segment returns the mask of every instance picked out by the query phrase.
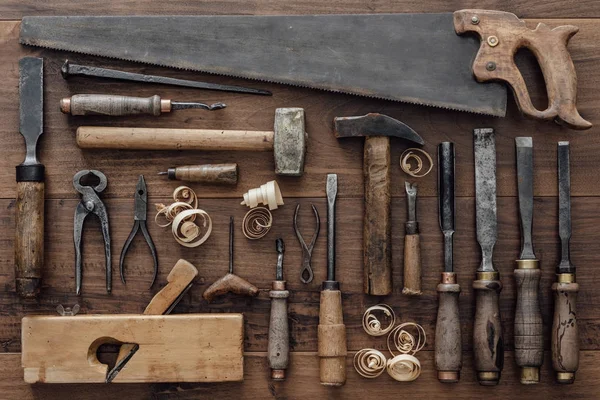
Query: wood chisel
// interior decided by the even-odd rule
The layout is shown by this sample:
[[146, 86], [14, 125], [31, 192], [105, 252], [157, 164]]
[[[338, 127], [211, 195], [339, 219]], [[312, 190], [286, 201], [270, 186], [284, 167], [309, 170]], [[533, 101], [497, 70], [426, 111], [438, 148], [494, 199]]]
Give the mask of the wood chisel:
[[519, 206], [519, 212], [521, 224], [521, 239], [522, 249], [514, 273], [517, 289], [517, 300], [514, 325], [515, 362], [521, 369], [520, 381], [524, 384], [534, 384], [539, 382], [540, 368], [543, 362], [543, 324], [539, 299], [539, 286], [541, 275], [539, 262], [534, 253], [532, 238], [533, 210], [534, 201], [533, 196], [533, 146], [531, 137], [515, 137], [517, 164], [517, 179]]
[[420, 243], [419, 226], [416, 215], [417, 183], [412, 184], [405, 181], [405, 187], [407, 198], [408, 219], [405, 225], [404, 256], [404, 286], [402, 293], [406, 295], [417, 296], [422, 294], [421, 285], [421, 256]]
[[556, 382], [564, 384], [570, 384], [574, 382], [579, 363], [579, 337], [576, 313], [576, 303], [579, 286], [576, 282], [576, 269], [570, 259], [571, 217], [571, 208], [569, 142], [564, 141], [558, 143], [558, 182], [559, 204], [559, 233], [561, 244], [561, 260], [556, 270], [557, 280], [552, 286], [555, 303], [551, 343], [553, 368], [556, 372]]
[[274, 380], [285, 380], [289, 361], [289, 330], [287, 306], [287, 300], [289, 296], [289, 292], [286, 288], [286, 282], [283, 277], [283, 260], [285, 248], [283, 239], [279, 238], [276, 241], [276, 249], [278, 254], [278, 258], [276, 268], [276, 279], [272, 284], [272, 289], [269, 293], [271, 300], [271, 308], [268, 341], [268, 359], [271, 370], [271, 378]]
[[335, 280], [335, 206], [338, 186], [336, 174], [328, 174], [326, 189], [328, 207], [327, 216], [327, 280], [322, 283], [322, 289], [320, 299], [318, 334], [318, 354], [320, 358], [320, 381], [322, 385], [331, 386], [343, 386], [346, 381], [346, 357], [347, 353], [346, 328], [343, 321], [342, 298], [339, 282]]
[[499, 294], [502, 288], [502, 284], [499, 278], [499, 273], [493, 265], [493, 251], [497, 238], [496, 168], [496, 151], [494, 130], [489, 128], [474, 130], [475, 189], [476, 199], [476, 218], [477, 240], [481, 249], [481, 262], [477, 272], [477, 279], [473, 282], [476, 298], [476, 305], [473, 335], [474, 364], [479, 383], [483, 385], [494, 385], [498, 384], [503, 366], [504, 358], [504, 344], [499, 305]]
[[455, 231], [455, 159], [454, 142], [443, 142], [438, 145], [438, 190], [439, 222], [444, 238], [444, 271], [441, 275], [441, 281], [437, 288], [439, 299], [435, 336], [435, 361], [439, 382], [450, 383], [458, 382], [460, 378], [460, 371], [462, 367], [462, 343], [459, 308], [459, 297], [461, 289], [457, 281], [457, 276], [453, 269], [453, 235]]

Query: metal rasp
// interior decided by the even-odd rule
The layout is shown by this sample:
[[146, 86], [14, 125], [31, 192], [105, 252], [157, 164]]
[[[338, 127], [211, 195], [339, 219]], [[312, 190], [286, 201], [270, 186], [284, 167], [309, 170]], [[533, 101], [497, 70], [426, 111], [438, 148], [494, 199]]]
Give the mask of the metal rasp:
[[555, 305], [552, 329], [552, 337], [551, 342], [553, 367], [556, 372], [556, 379], [558, 383], [569, 384], [574, 382], [579, 363], [579, 338], [576, 314], [576, 303], [579, 286], [576, 282], [575, 275], [576, 270], [570, 259], [571, 219], [571, 210], [569, 142], [558, 142], [558, 153], [559, 233], [561, 244], [561, 260], [556, 270], [557, 280], [552, 286]]
[[15, 258], [15, 284], [17, 293], [24, 298], [34, 298], [40, 290], [44, 260], [44, 199], [45, 187], [44, 180], [45, 168], [37, 158], [37, 142], [43, 131], [43, 58], [25, 57], [19, 61], [20, 131], [25, 140], [26, 150], [25, 161], [16, 167], [17, 194], [16, 203]]
[[499, 273], [493, 265], [493, 251], [497, 238], [496, 168], [496, 151], [494, 130], [489, 128], [474, 129], [474, 142], [476, 209], [476, 220], [477, 240], [480, 246], [482, 259], [473, 285], [476, 295], [476, 307], [473, 334], [474, 363], [479, 383], [483, 385], [494, 385], [498, 384], [503, 366], [504, 352], [504, 347], [499, 305], [499, 294], [502, 288], [502, 284], [499, 278]]
[[453, 237], [455, 230], [455, 157], [454, 142], [443, 142], [438, 145], [438, 190], [439, 222], [444, 238], [444, 271], [441, 275], [441, 281], [437, 287], [439, 298], [438, 310], [435, 333], [435, 362], [438, 373], [438, 381], [446, 383], [454, 383], [459, 381], [462, 364], [462, 345], [459, 306], [460, 287], [457, 281], [457, 277], [453, 270]]
[[[476, 82], [498, 80], [511, 81], [520, 110], [531, 117], [546, 120], [558, 119], [573, 127], [584, 129], [592, 125], [580, 117], [575, 106], [576, 92], [575, 69], [565, 45], [572, 34], [563, 38], [565, 30], [530, 30], [514, 14], [488, 10], [462, 10], [454, 13], [432, 14], [307, 15], [303, 16], [176, 16], [24, 17], [21, 24], [20, 42], [24, 44], [159, 65], [320, 89], [500, 116], [506, 113], [506, 89], [499, 83], [480, 84]], [[538, 55], [551, 97], [547, 110], [540, 111], [533, 108], [525, 83], [512, 59], [518, 47], [527, 47]], [[469, 35], [457, 36], [473, 31], [492, 43], [480, 45], [479, 40]]]
[[539, 382], [539, 373], [543, 360], [543, 324], [539, 299], [539, 285], [541, 277], [539, 262], [534, 253], [532, 239], [533, 209], [533, 146], [531, 137], [516, 137], [515, 141], [516, 147], [517, 179], [522, 250], [514, 273], [517, 289], [517, 300], [514, 323], [514, 335], [515, 357], [516, 364], [521, 368], [520, 382], [524, 384], [534, 384]]

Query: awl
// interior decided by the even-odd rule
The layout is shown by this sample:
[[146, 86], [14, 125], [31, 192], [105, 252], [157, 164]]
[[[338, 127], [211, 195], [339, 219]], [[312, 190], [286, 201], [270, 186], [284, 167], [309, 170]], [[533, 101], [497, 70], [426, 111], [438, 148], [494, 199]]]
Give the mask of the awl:
[[271, 308], [268, 339], [268, 355], [269, 365], [271, 369], [271, 378], [274, 380], [285, 380], [289, 361], [289, 330], [287, 304], [287, 300], [289, 296], [289, 292], [286, 288], [286, 282], [283, 275], [283, 262], [285, 247], [283, 239], [279, 238], [276, 241], [276, 248], [278, 255], [276, 267], [276, 279], [272, 284], [272, 290], [268, 291], [271, 299]]

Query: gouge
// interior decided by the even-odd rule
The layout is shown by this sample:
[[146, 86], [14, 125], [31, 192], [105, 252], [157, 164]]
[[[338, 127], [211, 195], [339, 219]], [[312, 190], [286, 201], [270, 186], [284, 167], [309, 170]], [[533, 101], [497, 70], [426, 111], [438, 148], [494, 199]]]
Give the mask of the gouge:
[[61, 112], [75, 116], [95, 115], [120, 116], [143, 114], [158, 116], [162, 113], [167, 113], [175, 110], [192, 109], [201, 109], [211, 111], [222, 109], [227, 106], [223, 103], [217, 103], [210, 105], [197, 102], [180, 102], [161, 98], [160, 96], [156, 95], [146, 98], [115, 95], [93, 94], [81, 94], [61, 99], [60, 104], [60, 108]]
[[552, 286], [555, 304], [551, 342], [553, 367], [556, 372], [556, 379], [558, 383], [569, 384], [574, 382], [579, 362], [579, 338], [576, 314], [576, 303], [579, 286], [575, 278], [576, 269], [570, 259], [571, 220], [570, 177], [569, 142], [558, 142], [558, 181], [559, 203], [559, 234], [561, 242], [561, 260], [556, 270], [557, 280]]
[[45, 166], [38, 161], [36, 152], [38, 140], [43, 132], [43, 58], [25, 57], [19, 61], [20, 131], [25, 140], [26, 148], [26, 156], [24, 161], [16, 167], [17, 195], [15, 208], [16, 212], [16, 224], [14, 249], [15, 253], [15, 284], [17, 293], [24, 298], [35, 298], [40, 290], [44, 260], [44, 200], [45, 186], [44, 182]]
[[517, 164], [517, 178], [522, 249], [514, 273], [517, 289], [517, 300], [514, 324], [514, 335], [515, 357], [516, 364], [521, 368], [520, 380], [522, 384], [534, 384], [539, 382], [539, 376], [540, 368], [543, 362], [543, 337], [542, 332], [543, 324], [538, 294], [541, 275], [539, 263], [534, 253], [532, 238], [533, 208], [533, 150], [531, 137], [515, 137]]
[[272, 289], [269, 293], [271, 300], [271, 308], [268, 341], [268, 359], [271, 370], [271, 378], [274, 380], [285, 380], [287, 367], [289, 362], [289, 331], [287, 307], [287, 300], [289, 296], [289, 292], [286, 288], [286, 282], [283, 277], [283, 260], [285, 248], [283, 239], [279, 238], [276, 241], [276, 249], [278, 254], [278, 258], [276, 268], [276, 279], [272, 284]]
[[453, 270], [453, 235], [455, 231], [455, 162], [454, 143], [448, 142], [443, 142], [438, 145], [438, 190], [439, 222], [444, 238], [444, 271], [441, 275], [441, 281], [437, 288], [439, 299], [437, 319], [435, 333], [435, 362], [439, 381], [446, 383], [458, 382], [460, 378], [460, 371], [462, 367], [462, 343], [459, 313], [459, 303], [460, 287], [458, 283], [456, 274]]
[[404, 286], [402, 293], [406, 295], [417, 296], [422, 294], [421, 285], [421, 260], [420, 243], [419, 228], [416, 216], [417, 185], [405, 181], [405, 187], [407, 198], [408, 219], [405, 225], [404, 256]]
[[192, 182], [211, 184], [220, 184], [233, 185], [237, 184], [238, 178], [238, 165], [235, 163], [230, 163], [226, 164], [211, 164], [184, 166], [170, 168], [166, 171], [157, 173], [160, 175], [166, 175], [169, 180], [174, 180]]
[[499, 294], [502, 288], [502, 284], [499, 278], [499, 273], [493, 265], [493, 251], [497, 238], [496, 168], [496, 151], [494, 130], [489, 128], [474, 130], [475, 187], [476, 197], [476, 220], [477, 240], [481, 249], [481, 262], [477, 272], [477, 279], [473, 282], [476, 298], [476, 306], [473, 333], [474, 363], [479, 383], [483, 385], [494, 385], [498, 384], [503, 366], [504, 356], [504, 345], [499, 306]]
[[327, 217], [327, 280], [322, 283], [322, 289], [320, 299], [318, 334], [318, 354], [320, 358], [320, 381], [322, 385], [331, 386], [343, 386], [346, 381], [346, 357], [347, 353], [346, 328], [343, 321], [342, 300], [339, 282], [335, 280], [335, 205], [337, 193], [337, 174], [328, 174], [326, 190], [328, 206]]

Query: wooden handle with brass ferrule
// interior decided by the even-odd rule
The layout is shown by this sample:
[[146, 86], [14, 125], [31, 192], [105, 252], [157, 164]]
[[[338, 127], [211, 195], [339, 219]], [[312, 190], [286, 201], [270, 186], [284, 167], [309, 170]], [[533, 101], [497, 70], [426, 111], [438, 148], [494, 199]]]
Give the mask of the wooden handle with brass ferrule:
[[452, 272], [443, 272], [441, 282], [437, 287], [437, 291], [439, 295], [439, 302], [435, 333], [435, 363], [438, 374], [439, 381], [445, 383], [454, 383], [459, 381], [460, 377], [460, 371], [462, 367], [462, 342], [459, 311], [459, 297], [461, 289], [457, 281], [456, 274]]
[[421, 282], [421, 262], [420, 239], [418, 228], [418, 223], [415, 221], [410, 221], [406, 223], [406, 233], [404, 243], [404, 286], [402, 293], [406, 295], [417, 296], [422, 295]]
[[61, 99], [60, 104], [61, 112], [75, 116], [97, 115], [116, 116], [122, 116], [144, 114], [158, 116], [162, 113], [171, 111], [171, 100], [163, 100], [157, 95], [146, 98], [115, 95], [93, 94], [79, 94], [71, 97]]
[[574, 382], [579, 363], [579, 336], [576, 315], [576, 303], [579, 286], [575, 281], [575, 274], [563, 273], [565, 274], [557, 274], [559, 280], [552, 285], [555, 303], [551, 342], [553, 367], [556, 372], [556, 379], [558, 383], [566, 384], [570, 384]]
[[514, 273], [517, 289], [517, 300], [514, 325], [514, 335], [515, 357], [516, 364], [521, 368], [521, 376], [520, 380], [522, 384], [534, 384], [539, 382], [539, 376], [540, 368], [543, 362], [543, 324], [539, 299], [539, 286], [541, 275], [538, 260], [517, 260], [517, 268]]
[[212, 184], [220, 184], [233, 185], [237, 184], [238, 178], [238, 165], [235, 163], [229, 163], [227, 164], [210, 164], [186, 166], [182, 166], [168, 169], [166, 173], [168, 179], [173, 180]]
[[341, 290], [336, 290], [326, 289], [321, 291], [318, 333], [318, 353], [320, 360], [320, 381], [322, 385], [331, 386], [341, 386], [345, 384], [346, 380], [346, 359], [347, 353], [346, 330], [343, 320]]
[[274, 281], [272, 289], [269, 293], [271, 300], [271, 308], [268, 341], [268, 359], [271, 370], [271, 378], [274, 380], [285, 380], [289, 361], [289, 330], [287, 306], [287, 300], [289, 296], [289, 292], [286, 288], [286, 281]]

